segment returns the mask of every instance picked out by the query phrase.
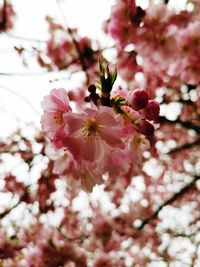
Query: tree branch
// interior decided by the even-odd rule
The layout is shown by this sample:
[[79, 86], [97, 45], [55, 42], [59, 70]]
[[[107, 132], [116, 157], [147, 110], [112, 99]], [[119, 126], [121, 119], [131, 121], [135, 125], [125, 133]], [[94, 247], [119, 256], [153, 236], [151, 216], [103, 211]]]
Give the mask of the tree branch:
[[162, 204], [155, 210], [153, 214], [146, 218], [141, 222], [140, 226], [137, 227], [138, 230], [140, 230], [147, 224], [151, 222], [151, 220], [155, 219], [158, 215], [161, 210], [166, 206], [173, 203], [175, 201], [185, 193], [192, 187], [195, 185], [196, 181], [200, 179], [200, 176], [195, 176], [193, 180], [189, 183], [187, 184], [181, 189]]
[[81, 51], [80, 47], [71, 29], [67, 24], [67, 22], [65, 14], [63, 12], [62, 8], [61, 8], [59, 0], [57, 0], [57, 4], [60, 11], [65, 21], [65, 26], [69, 35], [70, 35], [73, 43], [76, 49], [79, 56], [79, 58], [82, 69], [86, 76], [87, 82], [88, 85], [90, 82], [89, 73], [88, 75], [87, 69], [84, 58]]
[[20, 36], [9, 33], [6, 32], [5, 35], [10, 38], [16, 39], [25, 42], [23, 41], [27, 42], [42, 43], [46, 43], [47, 41], [48, 40], [43, 40], [31, 38], [22, 36]]
[[0, 89], [7, 90], [5, 91], [9, 92], [14, 95], [20, 98], [30, 106], [34, 112], [38, 115], [40, 115], [40, 114], [36, 108], [34, 106], [31, 101], [21, 94], [4, 85], [2, 84], [0, 84]]
[[198, 229], [194, 231], [189, 234], [181, 233], [179, 233], [172, 236], [176, 237], [181, 237], [190, 238], [196, 235], [200, 232], [200, 227], [198, 228], [196, 228]]
[[171, 149], [167, 154], [173, 154], [179, 152], [183, 150], [192, 148], [192, 147], [200, 145], [200, 138], [199, 138], [193, 142], [185, 144], [181, 146]]
[[[62, 69], [56, 70], [45, 71], [37, 72], [0, 72], [0, 76], [39, 76], [51, 74], [57, 74], [63, 72], [65, 72], [67, 68], [71, 66], [73, 64], [77, 63], [78, 59], [77, 57], [76, 59], [74, 59], [70, 62], [64, 66], [63, 67]], [[70, 75], [75, 73], [81, 70], [82, 69], [79, 69], [69, 72]]]
[[179, 118], [174, 121], [169, 120], [165, 117], [164, 116], [160, 116], [158, 120], [159, 123], [162, 124], [166, 123], [169, 124], [175, 124], [173, 125], [179, 124], [183, 127], [187, 129], [197, 131], [195, 132], [200, 133], [200, 126], [198, 126], [189, 121], [181, 121]]
[[3, 31], [5, 28], [7, 20], [6, 6], [7, 6], [6, 0], [3, 1], [2, 13], [2, 17], [0, 23], [0, 31]]
[[13, 205], [13, 206], [6, 210], [2, 213], [0, 215], [0, 220], [7, 216], [10, 212], [16, 208], [19, 204], [27, 198], [28, 194], [28, 190], [29, 186], [28, 186], [25, 191], [24, 193], [19, 199], [16, 204]]

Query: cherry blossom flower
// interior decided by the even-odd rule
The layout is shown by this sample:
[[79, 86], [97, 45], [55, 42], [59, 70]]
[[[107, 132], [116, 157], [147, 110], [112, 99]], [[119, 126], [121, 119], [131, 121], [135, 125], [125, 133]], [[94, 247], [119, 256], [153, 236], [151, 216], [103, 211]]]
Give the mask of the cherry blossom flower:
[[66, 125], [65, 130], [65, 136], [62, 141], [64, 146], [68, 149], [77, 160], [83, 159], [90, 162], [103, 159], [104, 155], [107, 153], [108, 147], [124, 147], [122, 140], [120, 137], [120, 121], [111, 108], [105, 107], [101, 107], [97, 110], [93, 109], [86, 109], [84, 113], [80, 114], [76, 114], [71, 112], [64, 114], [64, 120]]
[[42, 129], [46, 135], [49, 140], [57, 147], [62, 147], [61, 143], [60, 142], [60, 137], [64, 134], [63, 129], [64, 131], [64, 114], [69, 112], [71, 111], [71, 107], [69, 105], [69, 101], [67, 93], [63, 88], [59, 88], [61, 89], [53, 89], [50, 93], [50, 95], [44, 97], [42, 104], [41, 104], [44, 111], [44, 113], [42, 116], [41, 121]]
[[63, 69], [67, 67], [68, 65], [73, 63], [77, 58], [77, 54], [73, 44], [71, 40], [67, 39], [66, 38], [58, 41], [57, 38], [56, 39], [54, 35], [48, 42], [47, 45], [47, 55], [51, 60], [55, 67], [56, 67], [59, 69]]

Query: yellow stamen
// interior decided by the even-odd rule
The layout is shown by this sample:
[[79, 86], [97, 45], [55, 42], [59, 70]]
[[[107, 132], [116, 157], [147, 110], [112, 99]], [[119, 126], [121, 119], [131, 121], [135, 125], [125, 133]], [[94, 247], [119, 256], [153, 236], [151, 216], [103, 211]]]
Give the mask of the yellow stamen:
[[99, 124], [94, 120], [90, 120], [86, 122], [83, 127], [83, 133], [84, 137], [89, 138], [98, 138], [99, 136], [99, 130], [103, 127], [99, 126]]
[[53, 117], [57, 125], [61, 126], [64, 122], [63, 117], [63, 113], [65, 113], [61, 110], [58, 110], [54, 113], [54, 117]]

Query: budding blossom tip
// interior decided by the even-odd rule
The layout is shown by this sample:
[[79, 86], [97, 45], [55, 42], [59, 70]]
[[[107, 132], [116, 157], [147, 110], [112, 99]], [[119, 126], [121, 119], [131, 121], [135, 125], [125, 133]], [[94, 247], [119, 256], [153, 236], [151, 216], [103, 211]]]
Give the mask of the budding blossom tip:
[[154, 121], [158, 118], [160, 111], [160, 106], [158, 102], [154, 100], [149, 100], [149, 101], [146, 107], [142, 110], [141, 109], [141, 113], [146, 119], [150, 120], [154, 120]]
[[142, 109], [146, 107], [148, 103], [149, 97], [147, 91], [144, 89], [138, 89], [136, 90], [131, 94], [130, 99], [130, 104], [133, 109], [137, 111]]

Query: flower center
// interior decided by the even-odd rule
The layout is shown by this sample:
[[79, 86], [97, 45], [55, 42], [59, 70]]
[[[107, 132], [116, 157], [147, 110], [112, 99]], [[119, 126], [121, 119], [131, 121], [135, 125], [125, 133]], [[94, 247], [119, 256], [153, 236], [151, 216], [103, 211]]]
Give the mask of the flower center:
[[83, 133], [84, 137], [89, 138], [98, 138], [99, 134], [98, 133], [101, 127], [99, 125], [95, 120], [90, 120], [86, 122], [83, 127]]
[[61, 110], [57, 110], [54, 114], [54, 117], [53, 117], [57, 125], [61, 126], [64, 122], [63, 119], [63, 113], [65, 113]]

